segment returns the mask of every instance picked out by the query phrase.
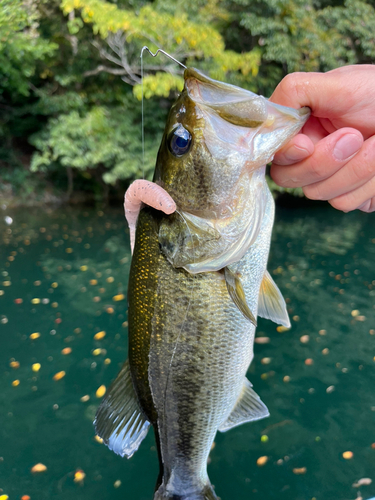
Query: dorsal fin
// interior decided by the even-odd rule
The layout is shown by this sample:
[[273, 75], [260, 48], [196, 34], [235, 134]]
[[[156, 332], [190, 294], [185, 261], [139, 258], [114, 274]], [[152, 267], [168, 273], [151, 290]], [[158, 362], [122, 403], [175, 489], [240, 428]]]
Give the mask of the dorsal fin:
[[257, 325], [256, 319], [252, 313], [246, 301], [246, 297], [240, 280], [228, 267], [224, 267], [224, 272], [227, 288], [230, 296], [238, 308], [247, 319], [255, 326]]
[[270, 275], [268, 271], [266, 271], [263, 278], [260, 289], [258, 305], [258, 315], [266, 319], [269, 319], [280, 325], [290, 328], [291, 326], [287, 310], [285, 301], [280, 291]]
[[94, 423], [97, 435], [102, 438], [105, 444], [117, 454], [130, 458], [137, 450], [141, 442], [147, 434], [150, 423], [146, 420], [141, 411], [133, 386], [130, 373], [129, 363], [126, 361], [117, 377], [110, 387], [106, 395], [97, 411]]
[[252, 388], [252, 385], [246, 377], [244, 381], [241, 393], [231, 413], [226, 421], [219, 427], [219, 431], [224, 432], [243, 423], [258, 420], [269, 416], [269, 412], [268, 409]]

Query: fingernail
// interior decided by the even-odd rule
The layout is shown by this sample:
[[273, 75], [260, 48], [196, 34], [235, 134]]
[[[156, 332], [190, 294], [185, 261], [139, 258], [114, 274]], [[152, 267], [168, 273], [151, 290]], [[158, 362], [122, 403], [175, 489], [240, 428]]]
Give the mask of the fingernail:
[[307, 149], [301, 148], [294, 145], [293, 145], [284, 153], [284, 157], [286, 161], [291, 162], [295, 162], [300, 161], [305, 158], [311, 154]]
[[353, 134], [346, 134], [338, 140], [334, 148], [333, 153], [334, 157], [338, 160], [342, 161], [348, 159], [357, 152], [361, 147], [363, 142], [361, 137], [357, 135]]

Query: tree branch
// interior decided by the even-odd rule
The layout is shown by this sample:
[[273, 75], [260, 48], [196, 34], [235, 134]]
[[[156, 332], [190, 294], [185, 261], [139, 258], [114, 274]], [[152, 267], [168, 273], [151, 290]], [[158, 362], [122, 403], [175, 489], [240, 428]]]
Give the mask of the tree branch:
[[[127, 34], [120, 30], [115, 33], [109, 34], [106, 40], [107, 48], [102, 45], [97, 39], [91, 43], [99, 52], [100, 57], [121, 68], [114, 68], [104, 64], [98, 65], [95, 69], [87, 71], [82, 75], [85, 77], [93, 76], [102, 72], [120, 76], [123, 81], [133, 86], [141, 83], [141, 67], [139, 63], [135, 64], [135, 60], [139, 61], [139, 57], [132, 57], [133, 61], [129, 63], [129, 47], [127, 43]], [[144, 65], [145, 71], [164, 71], [173, 74], [181, 74], [180, 70], [175, 68], [175, 64], [167, 63], [164, 65]], [[145, 38], [157, 46], [157, 43], [145, 34]], [[180, 54], [184, 58], [193, 54]], [[107, 50], [108, 47], [111, 51]]]
[[121, 76], [126, 74], [126, 70], [124, 69], [117, 69], [102, 65], [100, 65], [96, 68], [92, 70], [89, 70], [83, 73], [83, 77], [87, 77], [96, 75], [102, 72], [106, 72], [107, 73]]

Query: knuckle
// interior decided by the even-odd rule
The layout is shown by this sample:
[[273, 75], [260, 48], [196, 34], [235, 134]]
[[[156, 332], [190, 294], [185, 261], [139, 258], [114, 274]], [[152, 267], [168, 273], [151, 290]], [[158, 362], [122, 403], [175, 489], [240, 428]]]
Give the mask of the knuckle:
[[278, 167], [277, 165], [273, 164], [271, 168], [270, 175], [273, 181], [278, 185], [282, 187], [289, 187], [286, 185], [288, 182], [287, 176], [284, 174], [283, 176], [283, 169]]
[[327, 168], [323, 161], [319, 160], [311, 160], [309, 166], [311, 171], [314, 177], [318, 179], [324, 178], [327, 170]]
[[362, 155], [364, 160], [365, 166], [367, 173], [375, 173], [375, 136], [372, 137], [366, 141], [362, 149], [363, 149], [363, 153]]
[[320, 186], [318, 185], [312, 184], [314, 185], [305, 186], [303, 189], [305, 195], [308, 199], [315, 200], [323, 200], [328, 198], [324, 197]]
[[375, 197], [373, 197], [373, 198], [369, 200], [359, 208], [360, 210], [364, 212], [369, 213], [375, 212]]
[[374, 148], [374, 155], [370, 155], [366, 152], [364, 152], [363, 158], [354, 159], [352, 167], [352, 174], [354, 178], [354, 183], [367, 179], [375, 175], [375, 146]]
[[329, 204], [334, 208], [338, 210], [346, 212], [350, 211], [350, 210], [343, 201], [337, 198], [336, 198], [329, 200]]
[[330, 200], [329, 201], [332, 207], [340, 211], [349, 212], [354, 210], [359, 206], [351, 200], [349, 196], [339, 196], [341, 197], [334, 198]]
[[298, 103], [305, 97], [306, 93], [306, 73], [300, 72], [295, 72], [285, 76], [278, 86], [279, 90], [284, 94], [290, 98], [296, 99]]

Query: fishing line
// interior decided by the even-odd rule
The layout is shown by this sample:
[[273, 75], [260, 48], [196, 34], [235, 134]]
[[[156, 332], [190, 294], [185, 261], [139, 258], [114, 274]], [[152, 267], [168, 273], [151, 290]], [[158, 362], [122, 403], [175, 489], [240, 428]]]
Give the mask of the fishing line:
[[142, 168], [143, 180], [145, 177], [145, 155], [144, 132], [144, 94], [143, 81], [144, 77], [143, 60], [143, 53], [146, 49], [152, 57], [156, 57], [160, 51], [162, 53], [169, 58], [181, 66], [186, 70], [186, 66], [169, 54], [163, 50], [159, 49], [154, 53], [145, 45], [141, 50], [141, 56], [140, 54], [141, 64], [141, 113], [142, 129], [141, 133], [142, 137]]
[[141, 118], [142, 124], [141, 129], [142, 139], [142, 168], [143, 180], [145, 177], [145, 156], [144, 135], [144, 98], [143, 79], [144, 75], [143, 74], [143, 50], [142, 48], [140, 59], [141, 57]]
[[154, 53], [146, 46], [144, 46], [141, 51], [141, 57], [142, 59], [143, 51], [146, 50], [147, 50], [152, 57], [156, 57], [160, 51], [160, 53], [162, 53], [175, 62], [181, 66], [185, 69], [187, 68], [186, 66], [172, 56], [168, 53], [161, 49], [159, 49]]

